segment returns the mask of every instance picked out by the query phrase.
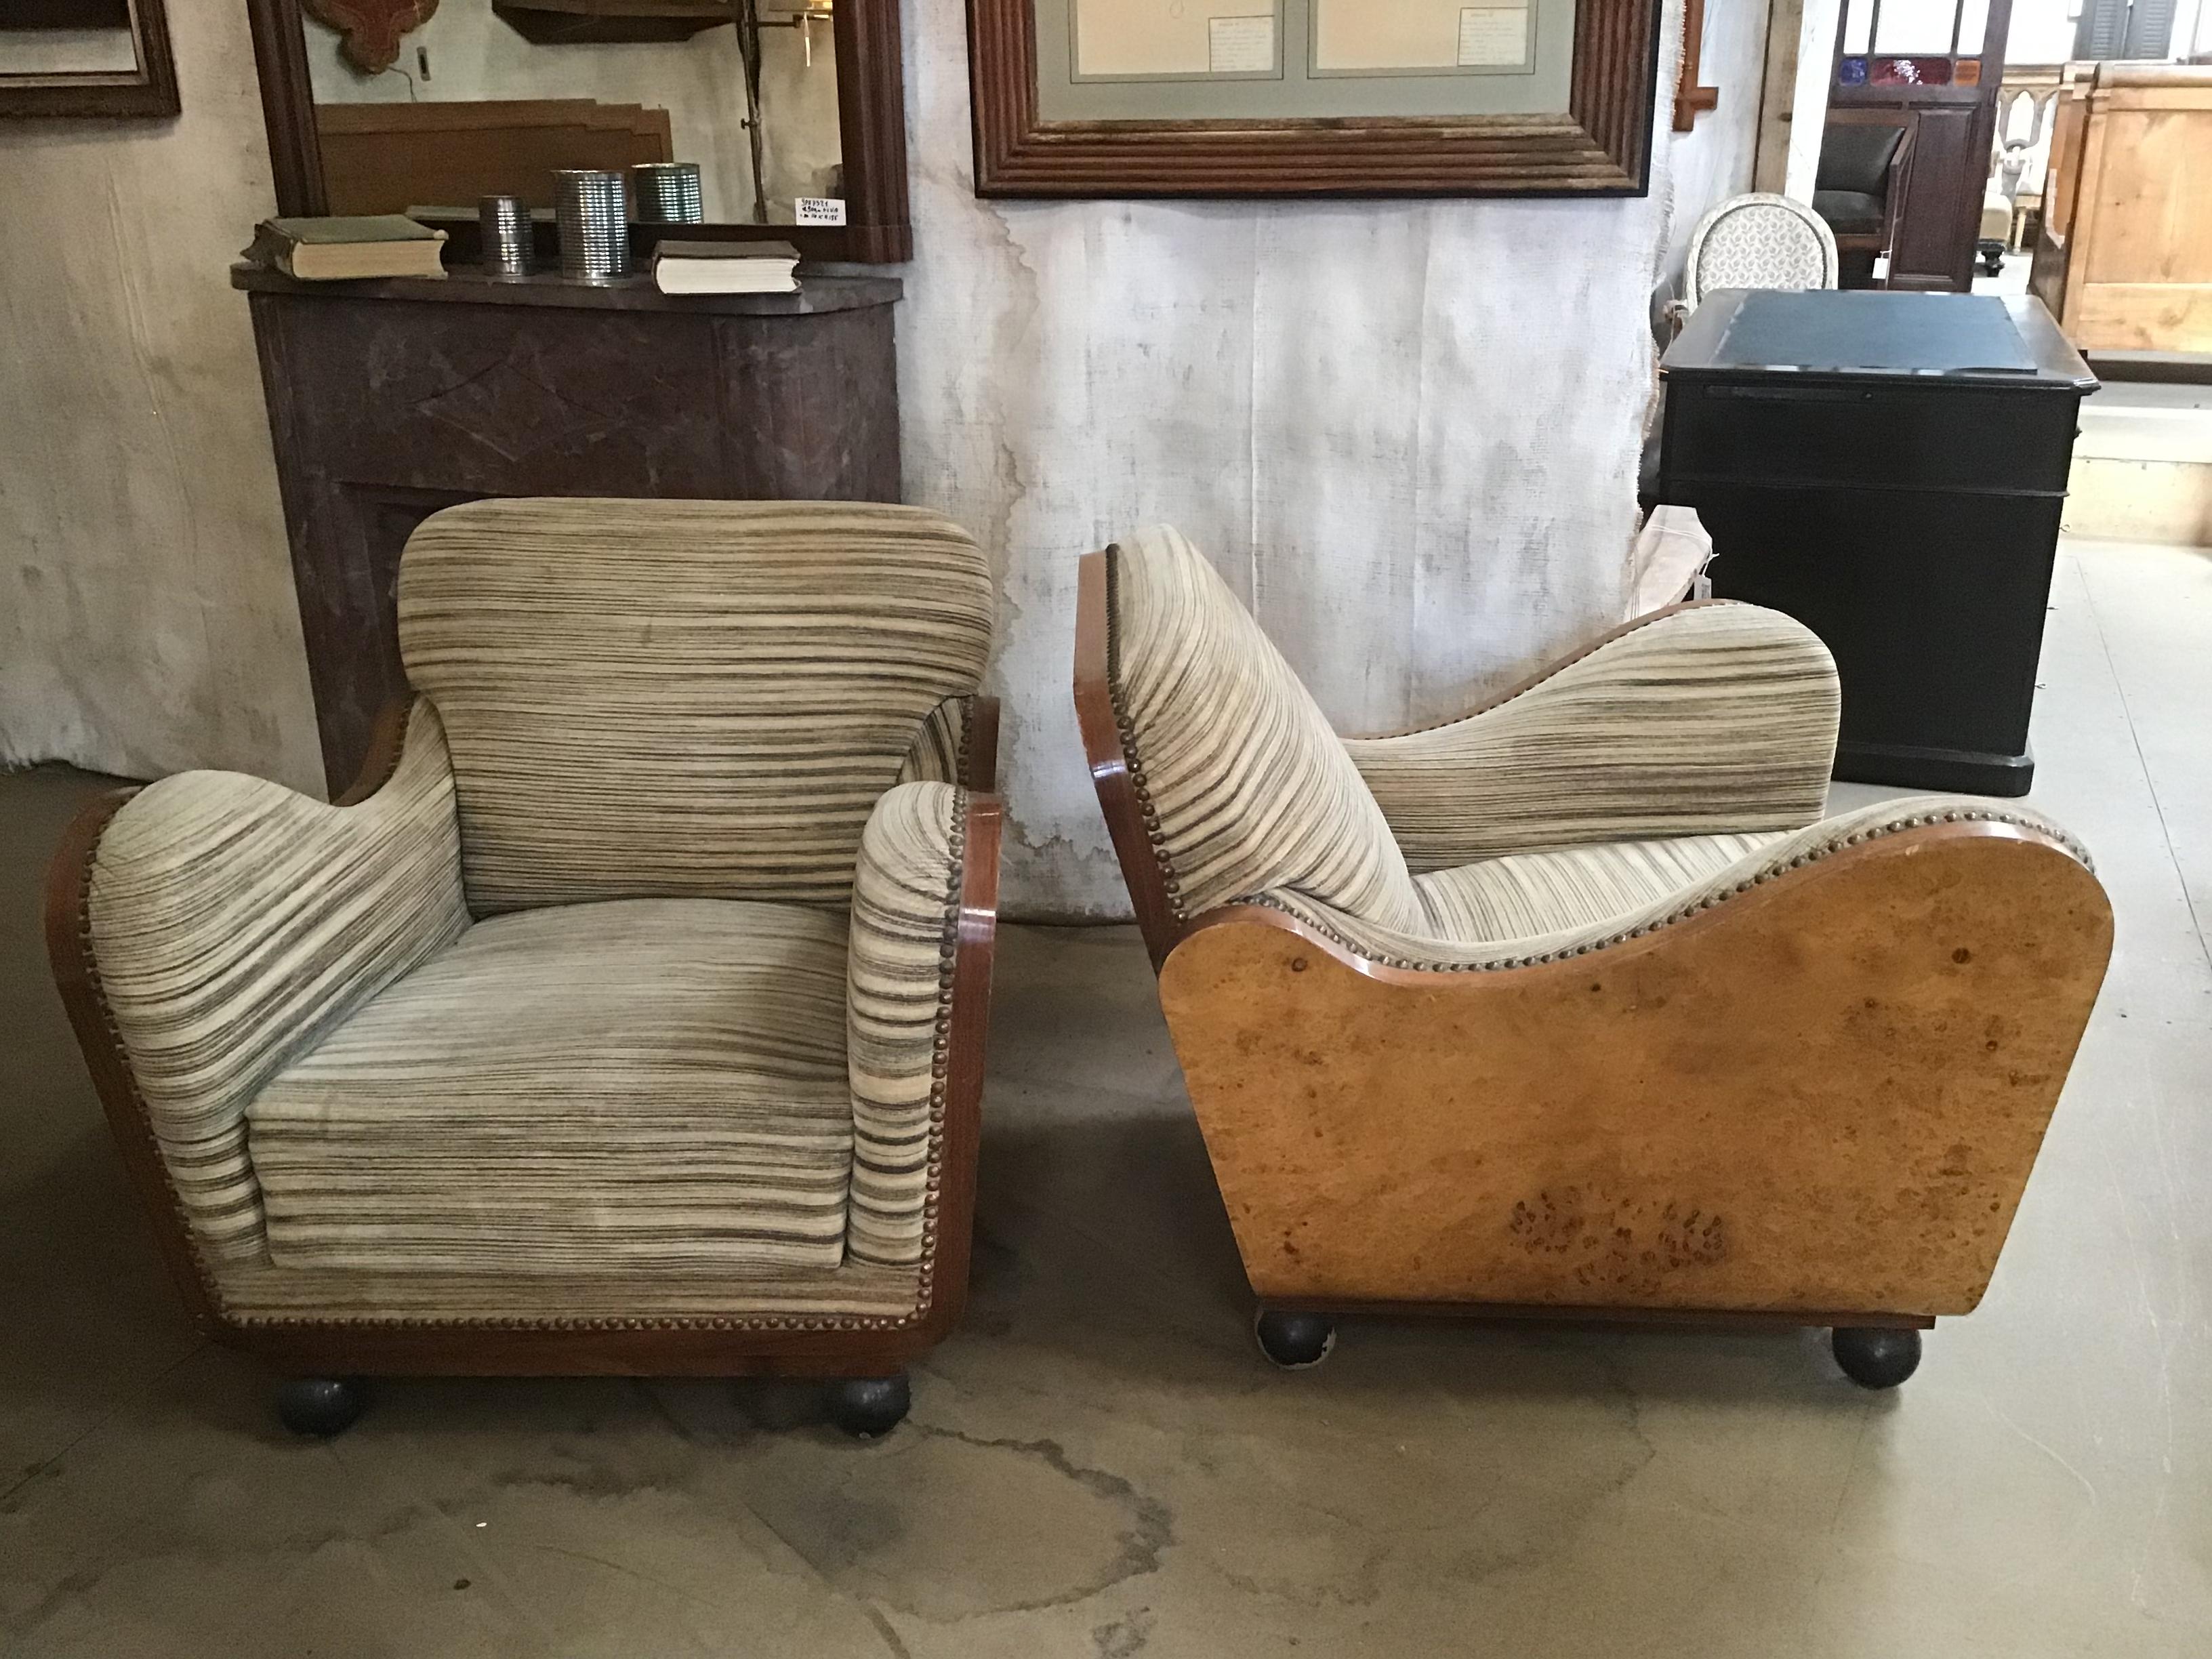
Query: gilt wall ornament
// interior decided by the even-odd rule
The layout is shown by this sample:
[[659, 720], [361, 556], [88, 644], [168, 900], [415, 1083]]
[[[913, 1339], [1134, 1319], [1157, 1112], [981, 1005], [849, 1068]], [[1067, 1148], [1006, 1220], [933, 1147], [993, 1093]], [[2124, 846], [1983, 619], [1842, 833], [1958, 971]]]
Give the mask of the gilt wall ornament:
[[423, 25], [435, 14], [440, 0], [303, 0], [307, 13], [341, 35], [341, 52], [352, 64], [368, 74], [380, 74], [392, 67], [397, 59], [404, 34]]

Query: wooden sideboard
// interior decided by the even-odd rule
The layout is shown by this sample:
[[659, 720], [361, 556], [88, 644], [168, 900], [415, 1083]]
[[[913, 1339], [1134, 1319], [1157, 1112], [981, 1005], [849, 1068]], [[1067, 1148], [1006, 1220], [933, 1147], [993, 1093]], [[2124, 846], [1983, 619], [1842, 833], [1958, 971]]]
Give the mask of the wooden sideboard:
[[597, 286], [545, 275], [515, 282], [458, 270], [445, 277], [316, 284], [241, 265], [232, 282], [249, 295], [279, 474], [327, 779], [334, 794], [353, 782], [377, 713], [405, 689], [398, 647], [395, 594], [399, 555], [416, 524], [441, 507], [480, 497], [550, 495], [673, 498], [898, 500], [901, 486], [893, 314], [901, 284], [887, 277], [810, 277], [798, 295], [671, 298], [643, 279]]
[[2042, 224], [2030, 284], [2078, 348], [2090, 351], [2142, 350], [2193, 354], [2212, 353], [2212, 212], [2207, 212], [2206, 177], [2212, 169], [2212, 66], [2109, 62], [2082, 69], [2067, 87], [2055, 124]]

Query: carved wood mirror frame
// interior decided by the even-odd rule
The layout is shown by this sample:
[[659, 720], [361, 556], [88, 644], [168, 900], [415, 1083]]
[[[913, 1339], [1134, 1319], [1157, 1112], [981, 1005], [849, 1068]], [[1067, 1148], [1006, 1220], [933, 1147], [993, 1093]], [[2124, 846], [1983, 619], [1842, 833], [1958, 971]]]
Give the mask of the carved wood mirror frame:
[[[879, 264], [902, 262], [913, 257], [908, 202], [902, 46], [897, 0], [837, 0], [833, 26], [848, 223], [842, 227], [800, 227], [724, 222], [702, 228], [732, 240], [769, 239], [791, 241], [805, 258]], [[300, 0], [246, 0], [280, 216], [313, 216], [326, 213], [328, 205]]]
[[1036, 0], [969, 0], [976, 194], [1003, 198], [1336, 197], [1502, 195], [1633, 197], [1648, 191], [1661, 15], [1660, 0], [1578, 0], [1567, 112], [1554, 115], [1340, 118], [1324, 119], [1045, 121], [1039, 112]]
[[0, 75], [0, 117], [109, 118], [173, 117], [180, 113], [180, 99], [163, 0], [129, 0], [127, 12], [137, 56], [133, 70]]

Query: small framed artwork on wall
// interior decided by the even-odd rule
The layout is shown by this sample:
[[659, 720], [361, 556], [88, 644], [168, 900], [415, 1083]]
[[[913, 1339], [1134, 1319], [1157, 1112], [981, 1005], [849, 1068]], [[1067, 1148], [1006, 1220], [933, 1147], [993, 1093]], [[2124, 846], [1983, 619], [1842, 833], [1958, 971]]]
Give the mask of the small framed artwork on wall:
[[181, 106], [162, 0], [0, 0], [0, 117], [128, 118], [176, 116]]
[[1146, 197], [1642, 194], [1649, 185], [1660, 0], [969, 0], [977, 194], [988, 197]]

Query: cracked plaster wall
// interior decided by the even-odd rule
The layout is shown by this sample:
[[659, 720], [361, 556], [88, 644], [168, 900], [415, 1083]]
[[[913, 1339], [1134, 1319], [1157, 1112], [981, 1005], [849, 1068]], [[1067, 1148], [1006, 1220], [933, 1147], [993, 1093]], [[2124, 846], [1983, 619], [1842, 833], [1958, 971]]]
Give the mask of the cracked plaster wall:
[[[1003, 577], [996, 689], [1005, 699], [1010, 910], [1048, 917], [1124, 914], [1126, 906], [1082, 762], [1067, 691], [1076, 557], [1145, 520], [1176, 521], [1210, 551], [1342, 727], [1373, 731], [1442, 715], [1620, 616], [1637, 452], [1653, 384], [1650, 305], [1705, 205], [1748, 185], [1765, 11], [1763, 0], [1717, 0], [1709, 9], [1705, 79], [1724, 88], [1721, 110], [1685, 137], [1665, 131], [1680, 37], [1667, 31], [1652, 194], [1644, 200], [1301, 204], [981, 203], [971, 195], [964, 15], [961, 0], [905, 0], [908, 112], [917, 250], [899, 323], [907, 493], [982, 535]], [[0, 386], [0, 762], [58, 758], [144, 777], [192, 765], [229, 766], [319, 787], [313, 720], [246, 312], [222, 272], [272, 198], [242, 7], [172, 8], [185, 112], [177, 124], [7, 124], [0, 134], [0, 295], [8, 334]]]

